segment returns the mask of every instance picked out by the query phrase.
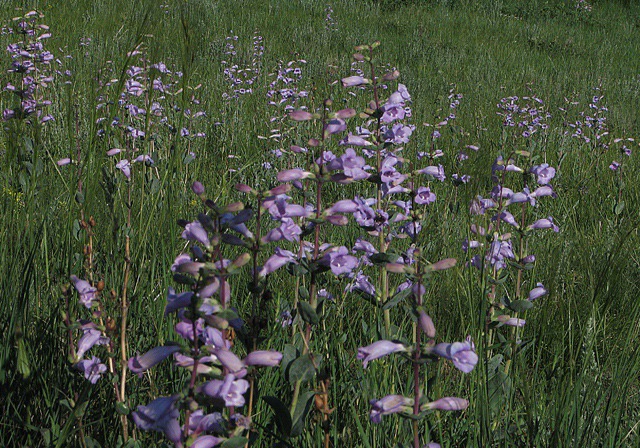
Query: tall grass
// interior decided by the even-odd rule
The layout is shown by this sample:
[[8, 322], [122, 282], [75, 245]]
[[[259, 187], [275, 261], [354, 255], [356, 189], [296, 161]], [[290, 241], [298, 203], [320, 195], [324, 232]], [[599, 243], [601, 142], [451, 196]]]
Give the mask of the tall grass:
[[[46, 45], [72, 73], [69, 84], [59, 83], [47, 90], [55, 120], [33, 131], [7, 121], [0, 133], [0, 397], [0, 446], [123, 446], [112, 386], [105, 380], [92, 387], [69, 363], [63, 289], [83, 269], [86, 235], [78, 223], [80, 208], [95, 218], [95, 273], [115, 290], [122, 284], [125, 238], [131, 236], [129, 350], [132, 355], [171, 340], [173, 323], [163, 318], [166, 289], [173, 284], [169, 266], [184, 247], [177, 220], [192, 217], [201, 207], [188, 188], [197, 179], [219, 203], [239, 199], [231, 186], [238, 182], [275, 186], [275, 172], [261, 168], [277, 144], [257, 138], [270, 132], [272, 111], [264, 95], [278, 61], [306, 60], [301, 83], [309, 88], [308, 106], [329, 97], [345, 107], [363, 108], [364, 95], [353, 97], [333, 82], [348, 75], [354, 45], [381, 40], [380, 58], [398, 69], [413, 98], [413, 122], [417, 127], [409, 151], [425, 151], [429, 130], [421, 124], [437, 122], [447, 110], [450, 85], [463, 94], [454, 132], [442, 133], [449, 165], [460, 146], [474, 143], [482, 149], [466, 163], [473, 180], [450, 195], [441, 194], [425, 221], [421, 243], [432, 260], [455, 256], [460, 264], [427, 286], [428, 306], [442, 340], [458, 340], [473, 335], [481, 361], [491, 349], [484, 345], [481, 302], [484, 294], [475, 272], [463, 268], [462, 240], [468, 237], [470, 200], [491, 188], [490, 167], [502, 143], [496, 105], [503, 96], [536, 94], [554, 117], [538, 152], [559, 171], [554, 186], [559, 198], [541, 206], [563, 229], [558, 235], [538, 234], [528, 244], [538, 258], [534, 272], [550, 291], [527, 316], [521, 353], [514, 360], [508, 380], [497, 384], [486, 363], [464, 378], [445, 365], [438, 367], [434, 392], [468, 397], [472, 405], [462, 414], [438, 414], [431, 421], [431, 435], [444, 446], [637, 446], [640, 417], [638, 401], [640, 295], [637, 141], [619, 179], [608, 167], [618, 156], [564, 135], [573, 112], [562, 113], [567, 98], [576, 102], [575, 111], [586, 111], [597, 86], [606, 99], [610, 135], [640, 138], [637, 108], [640, 98], [640, 7], [622, 2], [594, 1], [591, 13], [578, 15], [570, 1], [349, 1], [332, 3], [335, 30], [325, 28], [326, 2], [302, 1], [166, 2], [76, 1], [15, 3], [0, 6], [5, 22], [19, 14], [14, 7], [40, 10], [53, 35]], [[184, 73], [184, 87], [203, 85], [197, 92], [207, 113], [204, 139], [156, 146], [169, 154], [158, 169], [144, 168], [135, 182], [132, 228], [127, 230], [124, 182], [105, 152], [116, 144], [97, 137], [99, 78], [122, 77], [131, 51], [142, 42], [151, 61], [162, 61]], [[356, 358], [357, 348], [378, 339], [385, 329], [381, 317], [358, 297], [346, 293], [327, 305], [323, 341], [330, 384], [331, 444], [346, 447], [408, 446], [412, 425], [391, 417], [374, 426], [368, 419], [370, 398], [411, 390], [405, 362], [382, 361], [364, 370]], [[221, 95], [230, 88], [222, 73], [226, 36], [238, 35], [236, 62], [250, 65], [254, 31], [264, 37], [265, 50], [255, 92], [227, 102]], [[132, 409], [187, 382], [185, 375], [166, 365], [143, 379], [128, 378], [128, 407]], [[293, 281], [280, 273], [270, 280], [275, 295], [263, 310], [272, 347], [281, 350], [292, 332], [278, 323], [280, 313], [293, 299]], [[272, 411], [258, 399], [254, 447], [275, 445]], [[84, 202], [76, 201], [76, 178], [54, 162], [79, 150], [84, 164]], [[291, 392], [280, 370], [261, 374], [258, 395], [290, 396]], [[305, 431], [290, 446], [321, 446], [324, 435], [314, 411]], [[411, 331], [411, 309], [402, 305], [395, 310], [393, 325], [406, 334]], [[130, 446], [163, 446], [161, 434], [137, 432]], [[11, 93], [0, 95], [0, 108], [12, 107]], [[1, 85], [8, 83], [8, 58], [3, 58]], [[1, 34], [0, 48], [14, 41], [15, 35]], [[291, 133], [293, 139], [279, 145], [301, 144], [302, 134]], [[251, 308], [248, 300], [236, 302], [241, 314]], [[240, 285], [233, 295], [248, 298], [250, 293]], [[342, 237], [351, 244], [356, 234], [347, 229]], [[183, 109], [188, 106], [188, 94], [176, 98]], [[73, 303], [71, 312], [78, 317], [86, 310]], [[184, 164], [189, 149], [197, 153], [192, 163]], [[92, 38], [88, 47], [79, 47], [81, 38]]]

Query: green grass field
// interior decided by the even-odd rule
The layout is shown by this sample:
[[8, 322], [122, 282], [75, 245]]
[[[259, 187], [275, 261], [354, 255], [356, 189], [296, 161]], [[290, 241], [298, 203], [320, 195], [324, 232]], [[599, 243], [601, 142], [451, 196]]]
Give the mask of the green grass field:
[[[120, 366], [93, 385], [69, 362], [69, 349], [80, 333], [65, 323], [92, 317], [70, 288], [70, 276], [104, 282], [102, 320], [115, 319], [113, 363], [118, 366], [123, 333], [129, 357], [176, 339], [174, 316], [164, 317], [168, 287], [179, 288], [169, 267], [187, 247], [178, 220], [192, 220], [205, 209], [190, 187], [195, 180], [204, 184], [208, 197], [220, 205], [247, 199], [233, 188], [239, 182], [264, 190], [277, 186], [276, 171], [312, 161], [312, 157], [274, 157], [272, 150], [303, 146], [320, 132], [318, 125], [286, 120], [284, 107], [267, 104], [278, 67], [301, 67], [292, 90], [305, 91], [294, 107], [322, 108], [323, 99], [333, 99], [333, 109], [366, 109], [371, 92], [341, 87], [340, 79], [351, 75], [354, 46], [381, 41], [374, 54], [378, 65], [397, 69], [412, 98], [410, 123], [417, 127], [401, 154], [414, 161], [420, 152], [442, 149], [447, 181], [428, 184], [438, 197], [421, 221], [422, 230], [416, 242], [429, 262], [452, 257], [458, 265], [428, 279], [423, 304], [437, 327], [437, 343], [473, 337], [480, 362], [465, 376], [444, 361], [424, 367], [421, 376], [431, 399], [452, 395], [470, 400], [466, 411], [432, 413], [418, 425], [421, 445], [433, 440], [445, 447], [640, 447], [640, 234], [640, 164], [640, 6], [633, 2], [593, 0], [591, 10], [577, 8], [574, 0], [380, 0], [323, 2], [313, 0], [149, 1], [93, 0], [41, 1], [0, 3], [2, 18], [1, 49], [22, 39], [11, 19], [36, 9], [52, 36], [42, 41], [55, 58], [49, 70], [54, 80], [36, 90], [37, 98], [52, 101], [41, 110], [55, 119], [42, 125], [28, 118], [3, 120], [0, 142], [0, 445], [7, 447], [170, 447], [162, 433], [136, 430], [129, 412], [159, 397], [186, 390], [191, 375], [166, 361], [140, 378], [129, 371], [126, 377], [126, 399], [118, 404], [113, 386], [121, 380]], [[408, 298], [389, 310], [391, 326], [385, 325], [385, 313], [355, 293], [343, 293], [348, 281], [328, 277], [317, 285], [330, 291], [336, 298], [326, 302], [308, 348], [321, 359], [321, 369], [303, 385], [303, 398], [327, 387], [328, 418], [312, 406], [298, 436], [285, 438], [263, 396], [276, 396], [288, 407], [296, 392], [283, 367], [258, 371], [250, 446], [333, 447], [413, 447], [413, 423], [392, 414], [376, 425], [369, 420], [370, 400], [393, 394], [413, 396], [412, 362], [408, 357], [384, 357], [365, 368], [356, 357], [358, 349], [382, 338], [415, 342], [415, 319]], [[471, 257], [460, 248], [477, 218], [468, 212], [476, 195], [489, 196], [493, 160], [524, 149], [557, 170], [552, 183], [557, 199], [543, 198], [529, 217], [553, 217], [561, 232], [538, 231], [526, 240], [526, 252], [536, 254], [535, 266], [517, 278], [513, 271], [492, 285], [467, 263]], [[231, 302], [243, 319], [257, 318], [262, 326], [258, 349], [304, 350], [303, 326], [282, 327], [280, 312], [293, 309], [299, 283], [283, 269], [268, 278], [271, 294], [257, 305], [246, 266], [237, 280], [233, 277]], [[117, 103], [130, 66], [163, 62], [174, 75], [165, 100], [149, 88], [139, 97], [148, 110], [157, 98], [169, 121], [153, 125], [152, 114], [123, 114]], [[549, 292], [524, 315], [526, 326], [487, 329], [487, 291], [508, 296], [518, 287], [528, 291], [541, 281]], [[527, 141], [503, 125], [497, 104], [511, 96], [541, 98], [549, 126]], [[136, 162], [129, 182], [106, 151], [134, 146], [155, 160], [154, 166]], [[375, 196], [374, 186], [330, 184], [324, 192], [326, 204], [356, 194]], [[352, 223], [347, 227], [323, 228], [321, 237], [350, 248], [361, 233]], [[146, 130], [148, 138], [134, 142], [108, 125], [116, 117]], [[224, 70], [235, 66], [246, 71], [252, 92], [237, 95]], [[462, 94], [453, 125], [443, 126], [437, 142], [431, 136], [435, 125], [450, 114], [450, 92]], [[0, 84], [19, 87], [19, 74], [9, 72], [12, 58], [7, 51], [0, 61]], [[6, 87], [0, 96], [0, 109], [14, 109], [18, 97]], [[469, 173], [471, 181], [453, 188], [450, 172]], [[481, 148], [461, 164], [455, 156], [469, 144]], [[600, 131], [586, 125], [597, 110], [603, 126]], [[590, 140], [572, 137], [577, 120]], [[247, 352], [241, 330], [235, 342], [240, 353]], [[356, 116], [348, 121], [351, 132], [364, 121]], [[337, 154], [343, 150], [334, 138], [327, 148]], [[402, 282], [401, 276], [389, 275], [392, 290]], [[130, 305], [122, 328], [123, 295]], [[74, 163], [60, 167], [55, 162], [68, 156]], [[398, 83], [390, 80], [385, 99]], [[376, 282], [381, 271], [370, 268]]]

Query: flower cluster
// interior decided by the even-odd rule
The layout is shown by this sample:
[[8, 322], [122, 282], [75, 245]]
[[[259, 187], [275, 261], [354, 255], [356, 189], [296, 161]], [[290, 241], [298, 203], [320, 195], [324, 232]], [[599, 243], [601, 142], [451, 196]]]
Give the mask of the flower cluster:
[[[235, 203], [221, 208], [206, 198], [203, 186], [197, 182], [193, 184], [193, 190], [209, 208], [209, 213], [201, 213], [195, 221], [180, 221], [184, 228], [182, 238], [192, 243], [191, 253], [183, 253], [178, 256], [171, 268], [178, 283], [190, 286], [189, 290], [179, 293], [169, 288], [164, 315], [176, 314], [179, 320], [174, 329], [183, 342], [156, 347], [143, 354], [130, 358], [128, 365], [130, 370], [140, 375], [172, 355], [176, 365], [191, 371], [189, 393], [158, 398], [145, 406], [139, 406], [132, 416], [138, 427], [144, 430], [161, 431], [179, 448], [189, 439], [191, 446], [215, 446], [228, 438], [242, 436], [249, 426], [249, 420], [236, 412], [230, 413], [227, 419], [221, 412], [226, 408], [239, 408], [245, 405], [244, 395], [251, 387], [246, 378], [250, 370], [260, 366], [277, 366], [283, 356], [276, 351], [257, 350], [240, 359], [232, 350], [233, 344], [228, 336], [231, 329], [240, 330], [243, 324], [231, 304], [232, 297], [230, 281], [251, 259], [250, 254], [242, 254], [233, 261], [223, 257], [223, 244], [240, 246], [255, 239], [245, 224], [253, 215]], [[180, 410], [185, 410], [185, 424], [179, 426]], [[207, 403], [211, 403], [214, 411], [206, 414]], [[267, 261], [263, 271], [272, 269]]]
[[39, 22], [44, 16], [36, 11], [30, 11], [22, 16], [14, 18], [14, 27], [12, 34], [21, 37], [20, 41], [8, 45], [6, 49], [11, 59], [11, 65], [7, 72], [16, 80], [7, 83], [4, 87], [4, 91], [13, 93], [19, 102], [15, 107], [4, 109], [3, 114], [3, 121], [15, 119], [24, 120], [30, 123], [35, 119], [38, 123], [45, 123], [54, 117], [45, 111], [53, 103], [45, 97], [45, 91], [54, 81], [55, 76], [59, 73], [54, 64], [62, 65], [61, 61], [45, 48], [45, 43], [51, 36], [48, 26]]
[[239, 39], [237, 35], [229, 36], [225, 37], [225, 59], [220, 62], [224, 66], [223, 74], [229, 85], [229, 92], [224, 92], [222, 96], [224, 100], [228, 100], [237, 99], [244, 95], [255, 93], [254, 92], [255, 85], [259, 77], [262, 65], [262, 60], [264, 53], [264, 48], [263, 37], [256, 31], [254, 34], [252, 44], [253, 51], [250, 63], [242, 67], [235, 62], [238, 56], [235, 44]]

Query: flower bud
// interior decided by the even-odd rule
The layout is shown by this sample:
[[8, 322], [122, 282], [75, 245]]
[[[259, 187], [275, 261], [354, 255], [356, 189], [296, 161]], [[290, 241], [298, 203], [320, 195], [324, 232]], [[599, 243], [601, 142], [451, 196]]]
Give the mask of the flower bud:
[[435, 338], [436, 332], [435, 326], [430, 316], [426, 314], [425, 310], [421, 306], [418, 309], [418, 320], [420, 327], [424, 333], [428, 338]]

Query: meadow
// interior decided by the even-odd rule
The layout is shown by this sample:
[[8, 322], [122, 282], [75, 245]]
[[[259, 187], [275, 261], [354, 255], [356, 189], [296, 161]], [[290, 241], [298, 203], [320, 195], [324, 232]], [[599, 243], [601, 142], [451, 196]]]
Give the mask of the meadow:
[[0, 3], [2, 129], [0, 135], [0, 445], [7, 447], [495, 447], [640, 447], [640, 216], [639, 149], [640, 135], [640, 6], [628, 1], [518, 0], [205, 1], [37, 0]]

